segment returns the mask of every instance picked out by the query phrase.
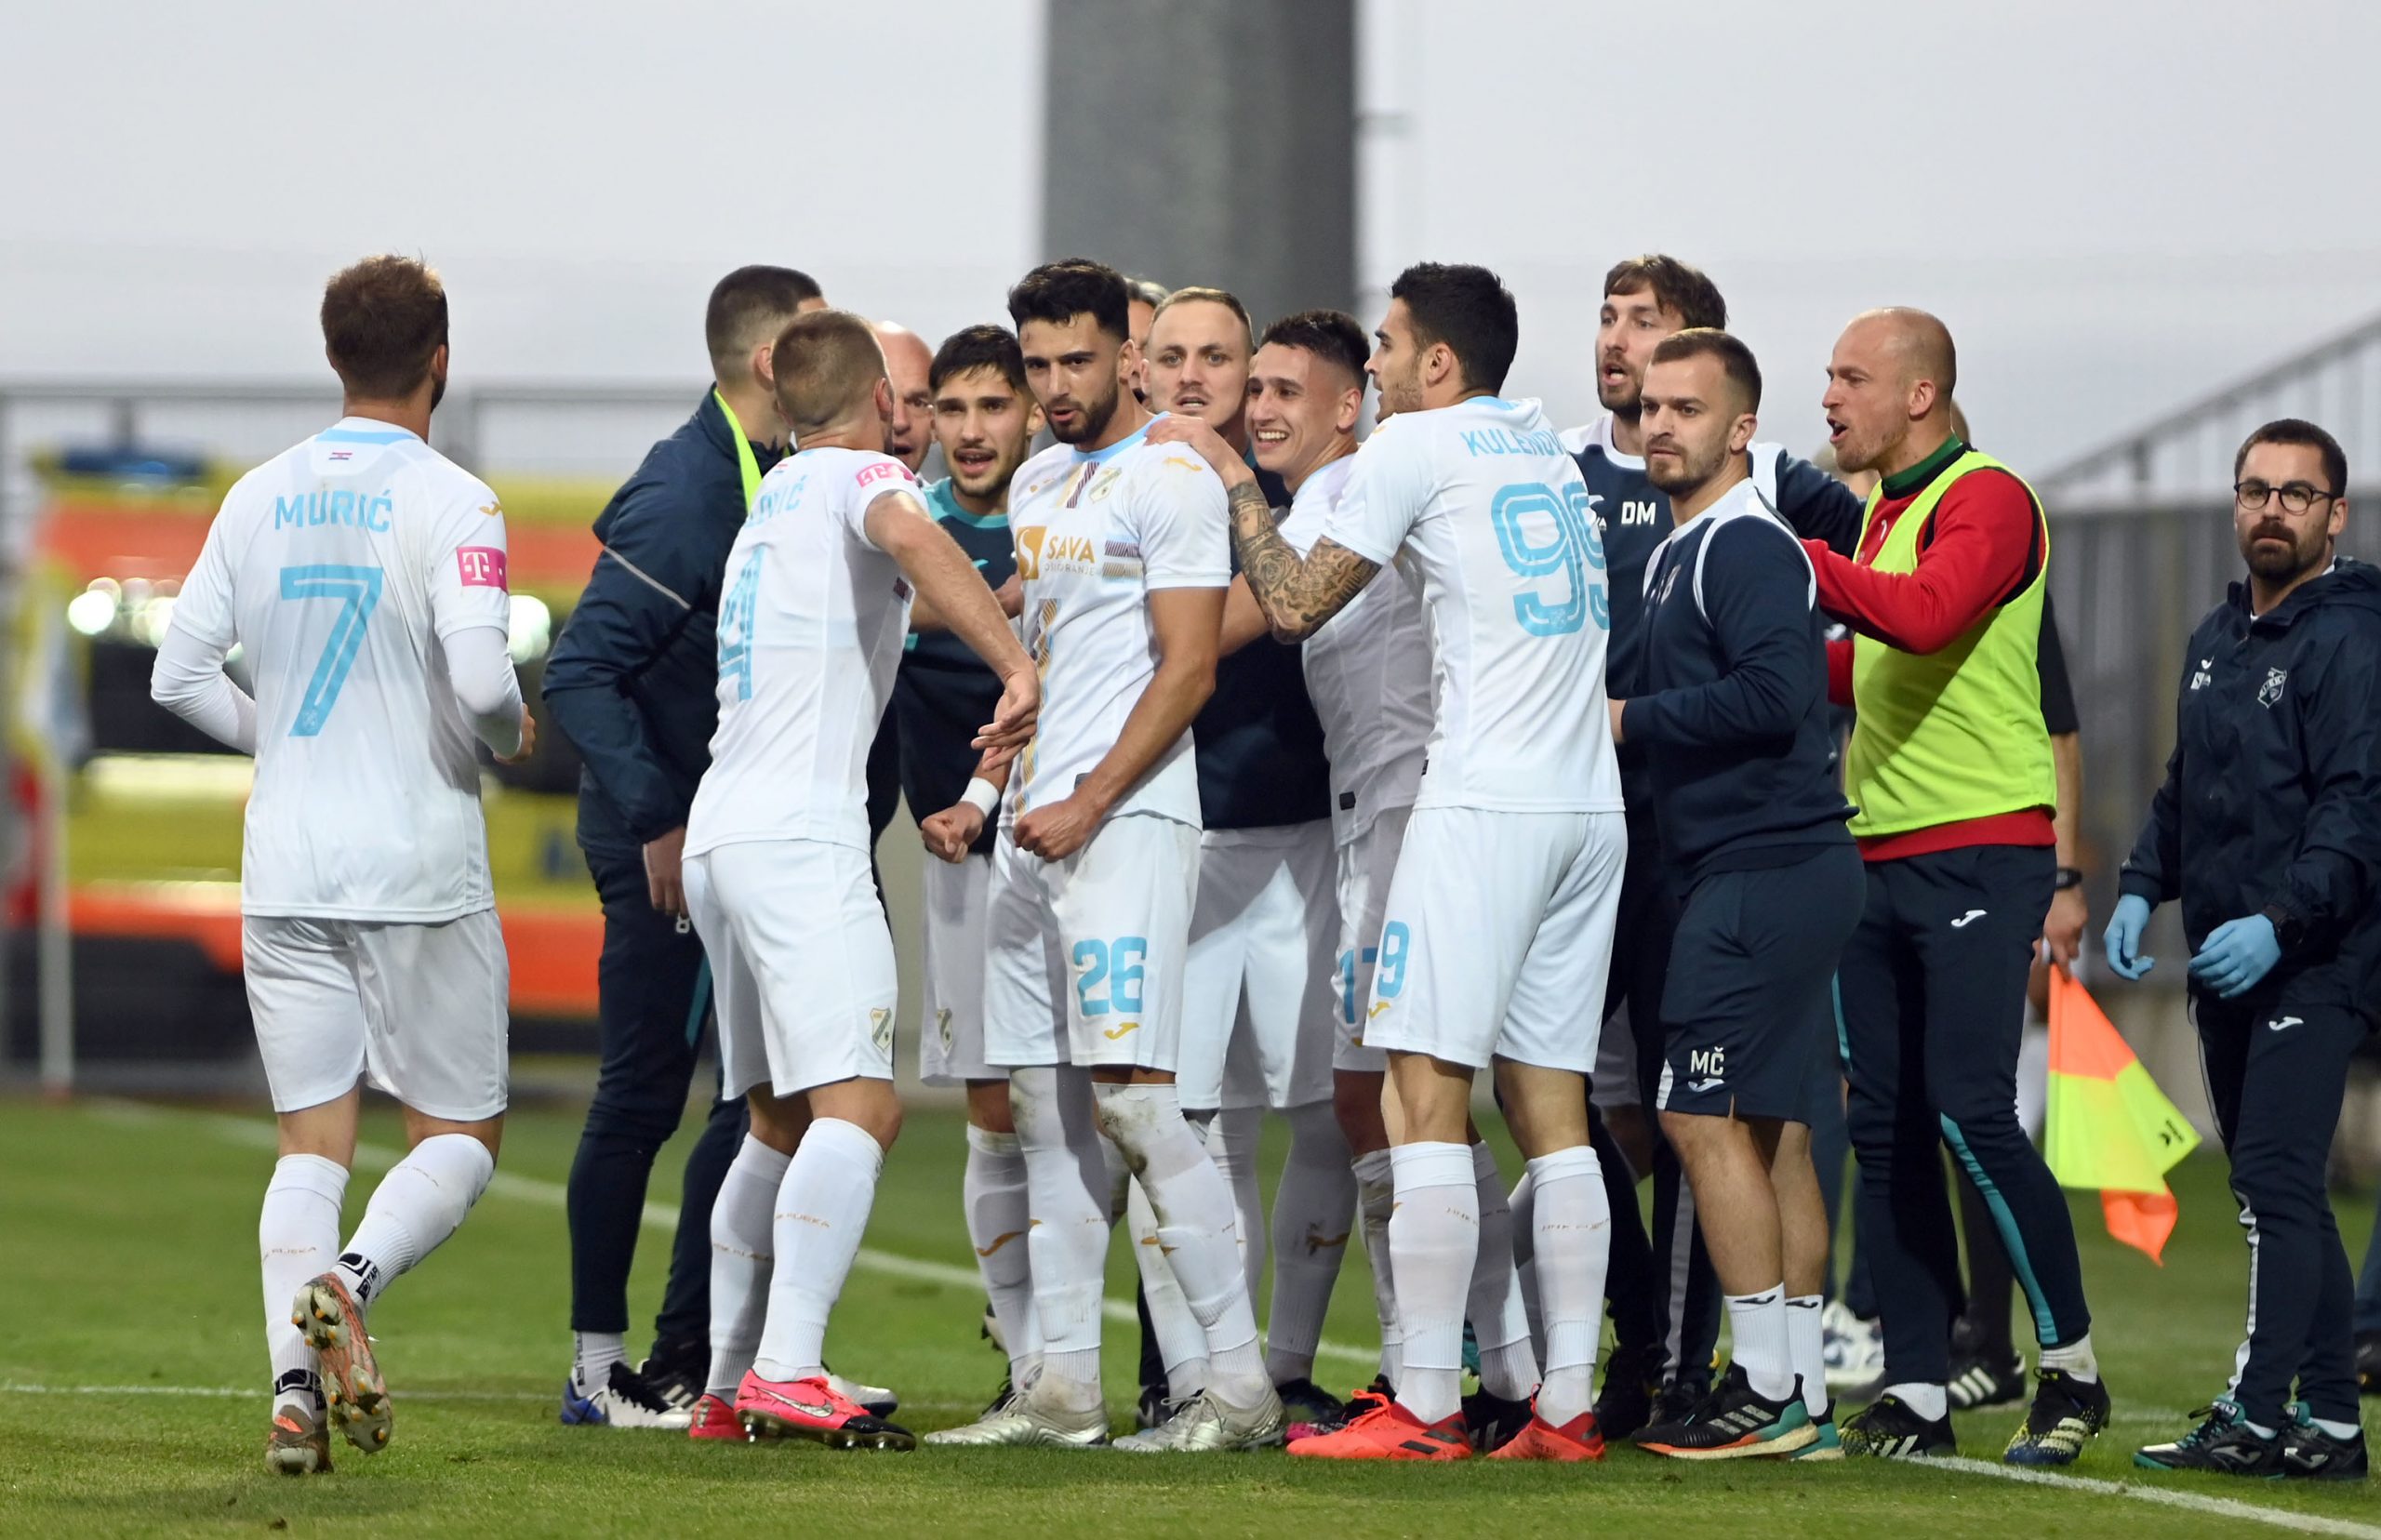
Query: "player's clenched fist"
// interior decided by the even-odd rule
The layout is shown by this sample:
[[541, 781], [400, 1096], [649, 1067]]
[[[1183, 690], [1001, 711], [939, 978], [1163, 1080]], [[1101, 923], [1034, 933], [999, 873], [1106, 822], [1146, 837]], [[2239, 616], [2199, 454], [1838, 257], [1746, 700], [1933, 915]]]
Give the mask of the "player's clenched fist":
[[536, 740], [535, 721], [525, 704], [521, 710], [520, 729], [520, 744], [512, 754], [494, 756], [497, 763], [508, 765], [525, 763], [534, 754]]
[[1105, 809], [1080, 794], [1035, 809], [1017, 818], [1013, 830], [1018, 847], [1046, 861], [1063, 860], [1078, 853], [1089, 841], [1105, 815]]
[[919, 826], [922, 840], [926, 851], [947, 863], [962, 863], [985, 825], [985, 815], [973, 804], [962, 803], [926, 817]]

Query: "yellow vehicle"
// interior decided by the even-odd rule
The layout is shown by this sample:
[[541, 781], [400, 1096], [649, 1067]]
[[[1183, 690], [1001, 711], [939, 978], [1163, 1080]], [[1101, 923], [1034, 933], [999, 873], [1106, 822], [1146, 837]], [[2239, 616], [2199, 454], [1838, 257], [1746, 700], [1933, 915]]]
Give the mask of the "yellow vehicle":
[[[53, 774], [17, 777], [22, 798], [55, 785], [62, 797], [68, 916], [73, 939], [79, 1037], [100, 1056], [179, 1057], [246, 1042], [237, 892], [243, 818], [253, 764], [155, 706], [147, 693], [153, 651], [222, 495], [238, 472], [219, 466], [143, 464], [138, 472], [76, 470], [51, 457], [34, 462], [43, 495], [18, 648], [20, 748]], [[486, 767], [484, 796], [498, 909], [510, 950], [514, 1018], [592, 1021], [601, 913], [574, 837], [579, 758], [560, 733], [544, 729], [529, 763]], [[538, 686], [547, 648], [583, 586], [599, 548], [590, 529], [609, 485], [495, 479], [508, 516], [513, 654], [525, 698], [543, 720]], [[10, 903], [13, 924], [31, 919], [31, 896], [22, 883]]]

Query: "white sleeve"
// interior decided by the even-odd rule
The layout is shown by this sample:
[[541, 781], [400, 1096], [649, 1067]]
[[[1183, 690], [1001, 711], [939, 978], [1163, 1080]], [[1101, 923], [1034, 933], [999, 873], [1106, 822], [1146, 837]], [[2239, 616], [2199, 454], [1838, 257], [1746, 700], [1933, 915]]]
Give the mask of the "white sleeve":
[[1379, 565], [1393, 559], [1428, 503], [1430, 493], [1429, 464], [1419, 431], [1398, 431], [1398, 419], [1382, 424], [1358, 452], [1341, 499], [1324, 525], [1322, 537]]
[[1140, 546], [1144, 590], [1227, 587], [1231, 580], [1227, 498], [1217, 472], [1188, 449], [1170, 449], [1141, 472], [1133, 511], [1136, 535]]
[[473, 478], [459, 477], [449, 484], [446, 501], [432, 528], [427, 553], [427, 580], [434, 633], [443, 640], [468, 629], [494, 627], [501, 636], [509, 631], [510, 606], [507, 564], [507, 533], [500, 505], [493, 492]]
[[158, 648], [153, 670], [152, 696], [158, 704], [231, 747], [253, 755], [256, 746], [256, 704], [222, 670], [226, 649], [184, 626], [178, 601], [175, 617]]
[[916, 498], [920, 513], [932, 518], [922, 496], [918, 495], [915, 476], [900, 461], [888, 456], [862, 454], [849, 472], [839, 471], [836, 475], [848, 475], [848, 485], [839, 490], [835, 502], [852, 538], [870, 550], [879, 549], [867, 534], [866, 522], [867, 510], [879, 498], [893, 491], [908, 491]]
[[478, 737], [499, 756], [508, 756], [520, 750], [522, 701], [504, 629], [483, 624], [441, 636], [453, 692]]

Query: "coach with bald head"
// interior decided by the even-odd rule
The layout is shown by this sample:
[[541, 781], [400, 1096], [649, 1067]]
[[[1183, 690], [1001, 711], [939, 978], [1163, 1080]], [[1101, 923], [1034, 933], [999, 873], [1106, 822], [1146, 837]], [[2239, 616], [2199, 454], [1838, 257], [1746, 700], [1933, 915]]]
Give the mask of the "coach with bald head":
[[1856, 316], [1834, 347], [1823, 405], [1840, 466], [1877, 473], [1854, 557], [1808, 541], [1822, 606], [1855, 632], [1829, 649], [1830, 693], [1858, 712], [1843, 764], [1867, 876], [1865, 909], [1837, 976], [1850, 1096], [1847, 1117], [1862, 1178], [1858, 1219], [1884, 1321], [1887, 1392], [1841, 1428], [1845, 1453], [1893, 1457], [1953, 1452], [1947, 1401], [1950, 1327], [1961, 1300], [1958, 1243], [1938, 1151], [1947, 1143], [1985, 1195], [2026, 1293], [2042, 1351], [2036, 1397], [2002, 1456], [2014, 1465], [2067, 1466], [2108, 1422], [2109, 1401], [2094, 1359], [2075, 1238], [2063, 1194], [2016, 1120], [2015, 1077], [2029, 968], [2054, 891], [2055, 777], [2036, 670], [2050, 538], [2039, 498], [2013, 471], [1965, 445], [1952, 428], [1956, 353], [1946, 325], [1922, 311], [1888, 308]]

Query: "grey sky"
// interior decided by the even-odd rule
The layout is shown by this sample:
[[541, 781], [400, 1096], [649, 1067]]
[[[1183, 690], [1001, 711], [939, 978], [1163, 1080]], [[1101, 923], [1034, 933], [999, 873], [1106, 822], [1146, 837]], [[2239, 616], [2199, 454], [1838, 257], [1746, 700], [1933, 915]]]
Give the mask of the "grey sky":
[[[1546, 397], [1565, 423], [1593, 410], [1586, 362], [1601, 272], [1617, 255], [1659, 246], [1710, 269], [1770, 378], [1765, 432], [1805, 449], [1818, 442], [1819, 369], [1841, 321], [1869, 303], [1920, 303], [1944, 313], [1962, 344], [1962, 397], [1988, 445], [2040, 466], [2381, 306], [2381, 132], [2358, 73], [2381, 55], [2381, 7], [2347, 4], [1712, 1], [1690, 7], [1365, 0], [1364, 100], [1403, 129], [1367, 139], [1365, 280], [1422, 256], [1497, 264], [1521, 297], [1524, 342], [1511, 389]], [[663, 380], [699, 377], [698, 307], [717, 272], [744, 260], [785, 260], [814, 271], [835, 299], [934, 335], [997, 313], [1003, 287], [1038, 251], [1042, 7], [1028, 0], [914, 0], [907, 5], [424, 3], [340, 27], [299, 0], [248, 0], [218, 7], [14, 7], [0, 32], [0, 374], [308, 376], [319, 367], [310, 312], [323, 275], [366, 248], [421, 250], [444, 268], [456, 297], [459, 378]], [[1151, 118], [1119, 132], [1166, 133], [1164, 61], [1151, 61]]]

